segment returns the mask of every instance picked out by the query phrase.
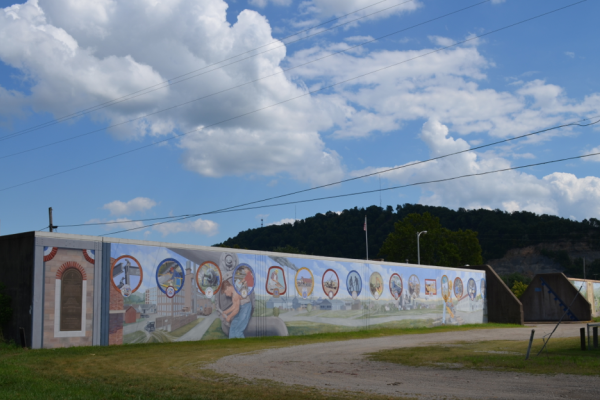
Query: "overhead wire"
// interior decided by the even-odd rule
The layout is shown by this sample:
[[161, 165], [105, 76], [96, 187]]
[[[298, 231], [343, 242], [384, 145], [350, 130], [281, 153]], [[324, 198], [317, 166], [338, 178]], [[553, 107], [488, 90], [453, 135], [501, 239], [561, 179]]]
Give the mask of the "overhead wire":
[[101, 235], [99, 236], [105, 236], [137, 230], [144, 229], [155, 226], [210, 214], [218, 214], [267, 208], [319, 201], [360, 195], [373, 193], [381, 191], [386, 191], [423, 185], [447, 182], [472, 177], [483, 176], [498, 173], [517, 170], [544, 165], [596, 156], [600, 156], [600, 152], [583, 155], [570, 157], [542, 162], [519, 166], [506, 168], [478, 173], [468, 174], [452, 177], [395, 186], [382, 189], [378, 189], [342, 194], [309, 199], [300, 200], [282, 203], [272, 204], [242, 208], [238, 208], [222, 211], [200, 213], [180, 218], [172, 221], [160, 222], [148, 225], [113, 232]]
[[[16, 152], [6, 155], [0, 157], [0, 159], [8, 158], [45, 148], [77, 139], [96, 133], [104, 131], [171, 110], [233, 90], [276, 76], [284, 74], [291, 71], [311, 64], [352, 50], [397, 34], [435, 21], [483, 4], [492, 0], [486, 0], [454, 11], [391, 33], [372, 39], [366, 41], [312, 60], [289, 68], [282, 69], [278, 72], [263, 76], [259, 78], [215, 92], [169, 107], [149, 113], [124, 121], [101, 128], [60, 140], [21, 151]], [[0, 141], [5, 140], [0, 137]]]
[[[79, 111], [11, 134], [0, 137], [0, 141], [6, 140], [76, 118], [107, 107], [127, 101], [188, 80], [255, 57], [262, 54], [305, 40], [340, 27], [391, 9], [414, 1], [416, 0], [408, 0], [349, 21], [347, 21], [331, 27], [289, 42], [284, 43], [282, 41], [294, 36], [296, 36], [331, 22], [345, 17], [389, 0], [384, 0], [370, 6], [357, 10], [353, 12], [307, 29], [301, 31], [282, 39], [273, 41], [269, 43], [209, 65], [148, 87], [118, 98]], [[276, 43], [282, 43], [281, 45], [269, 49], [235, 61], [225, 65], [217, 66], [220, 64]], [[212, 67], [217, 67], [208, 71], [205, 70]], [[206, 72], [198, 73], [202, 71]]]
[[229, 118], [174, 136], [142, 146], [72, 168], [14, 185], [0, 189], [0, 192], [12, 189], [63, 174], [103, 162], [166, 142], [176, 138], [180, 138], [189, 134], [193, 133], [228, 122], [248, 116], [298, 99], [319, 92], [353, 81], [372, 74], [380, 72], [429, 55], [434, 54], [489, 35], [523, 24], [586, 2], [588, 0], [581, 0], [576, 2], [520, 21], [491, 31], [483, 34], [477, 35], [461, 41], [419, 55], [357, 76], [317, 89], [309, 91], [297, 96]]
[[[399, 166], [338, 181], [292, 192], [246, 203], [217, 210], [211, 212], [211, 213], [233, 209], [272, 200], [308, 192], [345, 183], [358, 180], [369, 177], [422, 164], [473, 151], [517, 140], [547, 132], [572, 126], [588, 127], [600, 123], [600, 120], [586, 124], [579, 123], [592, 118], [588, 118], [574, 122], [560, 125], [498, 141], [451, 153], [435, 157], [425, 160], [413, 162]], [[78, 227], [107, 225], [164, 220], [168, 219], [170, 220], [197, 214], [184, 214], [175, 216], [151, 218], [126, 221], [117, 221], [90, 223], [63, 225], [60, 227]]]

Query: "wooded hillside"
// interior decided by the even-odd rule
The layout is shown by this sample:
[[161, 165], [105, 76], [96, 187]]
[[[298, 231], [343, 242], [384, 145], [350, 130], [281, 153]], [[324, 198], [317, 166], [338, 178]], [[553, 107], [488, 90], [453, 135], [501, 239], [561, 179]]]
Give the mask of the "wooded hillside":
[[439, 218], [442, 226], [451, 230], [468, 229], [478, 232], [484, 262], [503, 257], [509, 250], [545, 243], [552, 243], [562, 241], [585, 243], [587, 248], [600, 250], [600, 221], [593, 218], [579, 222], [554, 216], [536, 214], [529, 212], [519, 212], [509, 213], [498, 210], [452, 210], [448, 208], [409, 204], [397, 206], [395, 211], [390, 205], [385, 209], [375, 206], [364, 209], [355, 208], [344, 211], [340, 214], [330, 212], [301, 220], [292, 225], [270, 226], [244, 231], [222, 243], [226, 247], [238, 247], [256, 250], [271, 251], [278, 247], [292, 246], [307, 254], [358, 259], [365, 259], [365, 238], [363, 229], [364, 217], [368, 217], [369, 249], [370, 258], [376, 258], [385, 239], [394, 229], [394, 223], [412, 213], [422, 213], [427, 212]]

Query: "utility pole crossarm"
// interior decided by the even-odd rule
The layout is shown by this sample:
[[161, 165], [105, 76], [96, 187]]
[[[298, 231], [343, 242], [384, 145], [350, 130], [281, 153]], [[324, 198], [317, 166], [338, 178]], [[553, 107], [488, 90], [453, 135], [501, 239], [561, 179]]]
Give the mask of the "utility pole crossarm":
[[51, 232], [55, 231], [53, 230], [58, 228], [58, 226], [53, 225], [53, 210], [51, 206], [49, 209], [49, 232]]

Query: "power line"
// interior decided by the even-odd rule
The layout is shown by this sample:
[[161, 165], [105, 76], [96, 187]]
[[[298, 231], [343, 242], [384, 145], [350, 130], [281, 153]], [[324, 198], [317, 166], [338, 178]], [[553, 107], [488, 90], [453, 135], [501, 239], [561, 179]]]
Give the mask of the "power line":
[[271, 45], [301, 34], [331, 22], [345, 17], [389, 0], [383, 0], [370, 6], [362, 8], [356, 11], [304, 30], [279, 40], [275, 40], [269, 43], [228, 58], [201, 68], [159, 83], [118, 98], [79, 111], [17, 132], [1, 137], [0, 140], [5, 140], [60, 123], [113, 105], [139, 97], [144, 95], [188, 80], [243, 61], [253, 58], [257, 56], [310, 38], [351, 23], [400, 6], [413, 1], [409, 0], [340, 24], [331, 27], [298, 39], [283, 44], [238, 60], [198, 74], [196, 73], [218, 65], [222, 63]]
[[[312, 191], [377, 175], [381, 176], [381, 174], [396, 170], [398, 170], [425, 163], [472, 151], [505, 143], [562, 128], [572, 126], [588, 127], [600, 123], [600, 120], [586, 124], [578, 123], [590, 119], [588, 118], [576, 122], [560, 125], [534, 132], [482, 145], [469, 149], [447, 154], [421, 161], [418, 161], [380, 171], [362, 175], [310, 188], [292, 192], [238, 205], [225, 208], [213, 211], [211, 213], [229, 210], [250, 205]], [[125, 221], [119, 221], [92, 223], [65, 225], [61, 225], [61, 227], [76, 227], [91, 226], [106, 225], [163, 220], [168, 219], [178, 219], [184, 217], [194, 216], [197, 214], [185, 214], [174, 216], [153, 218]]]
[[490, 35], [554, 13], [569, 8], [587, 1], [588, 0], [580, 0], [578, 2], [549, 11], [483, 34], [475, 36], [435, 50], [378, 69], [353, 77], [322, 88], [307, 92], [301, 95], [276, 103], [233, 117], [196, 129], [168, 138], [98, 160], [75, 167], [18, 184], [0, 189], [0, 192], [12, 189], [46, 179], [109, 160], [169, 141], [175, 138], [179, 138], [205, 129], [251, 115], [279, 105], [284, 104], [315, 93], [323, 91], [360, 78], [424, 57]]
[[[120, 126], [152, 116], [184, 106], [233, 90], [276, 76], [284, 74], [288, 72], [339, 54], [345, 53], [349, 51], [375, 42], [383, 39], [415, 28], [483, 4], [492, 0], [485, 0], [485, 1], [457, 10], [400, 30], [372, 39], [366, 41], [344, 49], [289, 68], [282, 69], [278, 72], [263, 76], [259, 78], [193, 99], [185, 102], [134, 118], [81, 134], [75, 136], [25, 150], [13, 153], [0, 157], [0, 159], [8, 158], [73, 140]], [[15, 136], [0, 138], [0, 141], [11, 139]]]
[[[373, 190], [363, 191], [303, 200], [243, 208], [239, 208], [223, 211], [210, 212], [200, 213], [184, 217], [171, 221], [161, 222], [140, 227], [113, 232], [102, 235], [103, 236], [143, 229], [163, 224], [205, 215], [214, 214], [219, 214], [232, 212], [282, 206], [326, 200], [360, 195], [372, 193], [379, 191], [379, 189]], [[446, 182], [471, 177], [481, 176], [533, 167], [578, 159], [600, 155], [600, 152], [588, 154], [531, 164], [521, 166], [513, 167], [479, 173], [467, 174], [454, 177], [413, 183], [409, 184], [396, 186], [383, 189], [380, 191], [385, 191], [430, 184]]]

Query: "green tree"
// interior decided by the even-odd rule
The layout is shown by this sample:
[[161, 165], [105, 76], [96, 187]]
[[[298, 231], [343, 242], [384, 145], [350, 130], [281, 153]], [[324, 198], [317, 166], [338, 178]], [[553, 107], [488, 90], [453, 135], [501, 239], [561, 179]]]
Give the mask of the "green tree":
[[527, 288], [529, 286], [524, 283], [520, 281], [515, 281], [514, 285], [512, 286], [511, 290], [515, 295], [518, 298], [520, 298]]
[[522, 283], [526, 286], [530, 284], [532, 280], [531, 278], [520, 273], [516, 272], [506, 275], [504, 275], [501, 277], [508, 287], [511, 288], [514, 286], [516, 282], [520, 282]]
[[9, 322], [12, 318], [13, 312], [11, 306], [11, 298], [5, 292], [5, 286], [0, 282], [0, 342], [4, 342], [4, 337], [2, 327]]
[[289, 245], [287, 245], [283, 247], [277, 247], [273, 249], [273, 252], [285, 253], [292, 254], [307, 254], [295, 247], [288, 244]]
[[385, 240], [380, 250], [379, 255], [389, 261], [404, 262], [408, 259], [412, 263], [416, 263], [418, 258], [417, 249], [417, 232], [428, 231], [420, 237], [420, 246], [421, 264], [457, 267], [467, 264], [472, 265], [482, 264], [482, 251], [477, 236], [477, 232], [466, 230], [451, 231], [441, 225], [439, 218], [432, 216], [429, 212], [421, 214], [410, 214], [394, 224], [394, 231]]

